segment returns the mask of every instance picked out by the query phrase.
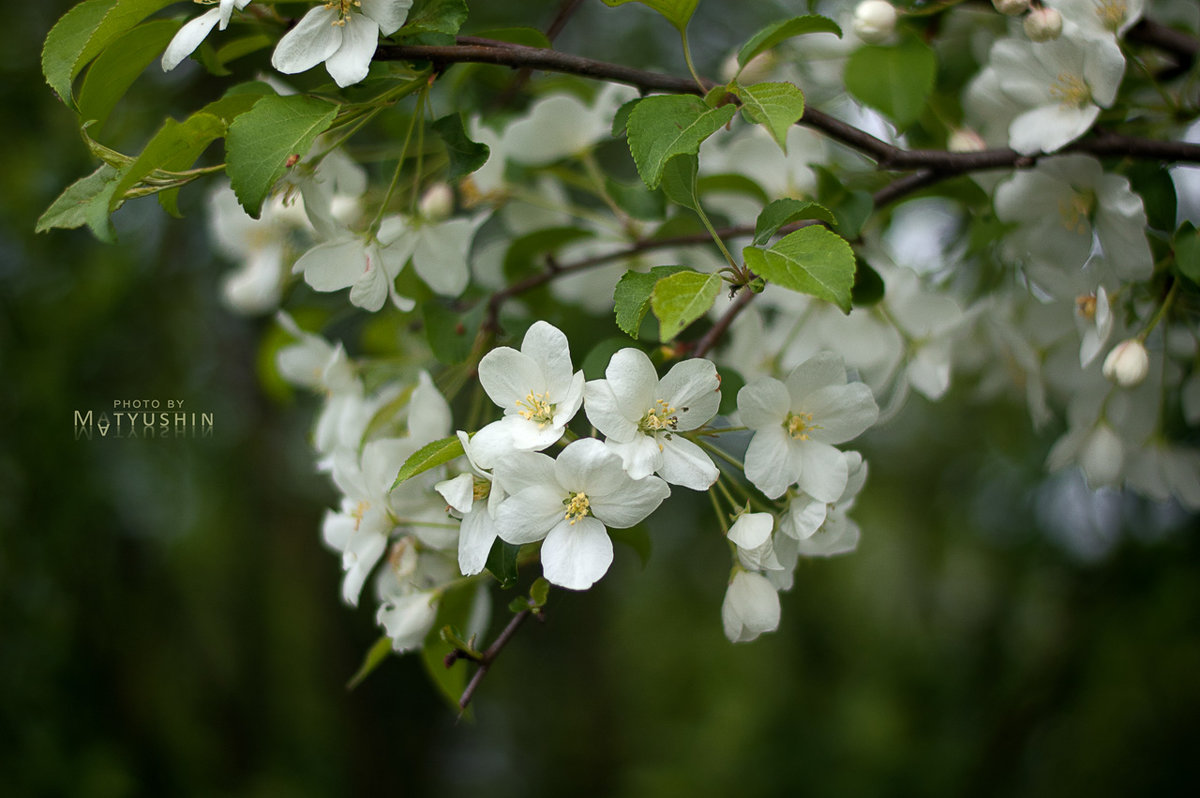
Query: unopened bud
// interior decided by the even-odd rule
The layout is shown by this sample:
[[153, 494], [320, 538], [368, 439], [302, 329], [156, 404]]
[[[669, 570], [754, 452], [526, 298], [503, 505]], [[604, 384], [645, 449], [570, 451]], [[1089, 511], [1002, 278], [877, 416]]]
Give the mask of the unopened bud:
[[1122, 387], [1129, 388], [1139, 384], [1146, 378], [1149, 368], [1149, 358], [1145, 346], [1137, 338], [1122, 341], [1110, 351], [1102, 366], [1102, 372], [1106, 378]]
[[969, 128], [961, 128], [955, 130], [950, 136], [947, 143], [948, 150], [952, 152], [974, 152], [986, 150], [987, 146], [983, 138], [975, 131]]
[[1029, 9], [1030, 5], [1030, 0], [992, 0], [995, 9], [1002, 14], [1009, 16], [1019, 16]]
[[1033, 8], [1024, 19], [1024, 29], [1029, 39], [1035, 42], [1043, 42], [1056, 39], [1062, 34], [1063, 22], [1061, 15], [1057, 10], [1047, 7]]
[[853, 28], [858, 37], [869, 44], [879, 44], [888, 40], [894, 32], [898, 16], [896, 9], [886, 0], [862, 0], [855, 9]]
[[756, 55], [739, 71], [739, 64], [736, 52], [730, 55], [723, 63], [721, 69], [722, 80], [727, 83], [737, 76], [739, 81], [742, 85], [749, 85], [767, 80], [776, 63], [777, 59], [773, 51], [768, 50]]
[[430, 221], [441, 221], [449, 217], [453, 210], [454, 200], [453, 191], [447, 183], [437, 183], [430, 187], [421, 198], [419, 202], [419, 211], [422, 217]]

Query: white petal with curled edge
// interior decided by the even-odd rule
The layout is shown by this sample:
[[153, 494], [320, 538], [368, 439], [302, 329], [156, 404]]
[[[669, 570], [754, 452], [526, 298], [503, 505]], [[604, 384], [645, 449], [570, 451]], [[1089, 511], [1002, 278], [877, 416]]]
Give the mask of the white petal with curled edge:
[[460, 570], [465, 577], [480, 573], [483, 569], [493, 544], [497, 537], [497, 527], [482, 504], [479, 508], [467, 514], [463, 519], [460, 529], [458, 548], [458, 558]]
[[377, 623], [383, 626], [387, 634], [392, 640], [393, 648], [397, 653], [421, 648], [425, 637], [435, 621], [437, 612], [437, 594], [430, 592], [419, 592], [401, 596], [391, 596], [379, 607], [376, 617]]
[[695, 490], [706, 490], [715, 483], [719, 475], [719, 471], [707, 454], [696, 443], [676, 435], [662, 442], [662, 466], [656, 471], [669, 483]]
[[613, 547], [604, 524], [595, 518], [586, 516], [571, 522], [563, 518], [547, 535], [541, 550], [541, 559], [545, 578], [554, 585], [574, 590], [587, 590], [606, 573], [613, 560]]
[[453, 478], [439, 482], [433, 487], [446, 501], [449, 506], [458, 511], [465, 514], [470, 511], [474, 502], [473, 494], [474, 486], [474, 478], [469, 474], [461, 474]]
[[271, 62], [274, 68], [286, 74], [303, 72], [323, 62], [335, 53], [342, 44], [342, 26], [333, 24], [339, 20], [337, 11], [323, 6], [319, 6], [310, 10], [297, 25], [280, 39], [272, 55]]
[[841, 357], [829, 352], [821, 352], [795, 367], [784, 380], [790, 399], [790, 408], [808, 410], [805, 399], [815, 392], [830, 386], [844, 386], [847, 380], [844, 364]]
[[361, 11], [376, 22], [383, 35], [390, 35], [403, 25], [413, 4], [413, 0], [361, 0]]
[[639, 480], [628, 479], [622, 471], [622, 475], [626, 480], [626, 484], [619, 490], [608, 495], [588, 494], [593, 514], [606, 525], [615, 528], [626, 528], [634, 525], [653, 513], [670, 494], [670, 488], [662, 479], [652, 476]]
[[596, 438], [585, 438], [571, 443], [560, 453], [555, 461], [555, 473], [558, 484], [569, 490], [586, 492], [590, 496], [607, 496], [623, 489], [629, 480], [623, 469], [619, 457]]
[[655, 438], [647, 435], [637, 434], [632, 441], [625, 443], [618, 442], [611, 438], [605, 440], [605, 446], [621, 458], [623, 468], [631, 479], [638, 480], [649, 476], [662, 468], [664, 461], [664, 453]]
[[755, 639], [764, 632], [774, 631], [778, 626], [780, 615], [780, 606], [777, 592], [766, 578], [758, 574], [739, 570], [729, 585], [722, 607], [722, 620], [725, 633], [730, 642], [747, 642]]
[[350, 14], [345, 16], [340, 47], [325, 60], [326, 70], [339, 86], [343, 88], [358, 83], [368, 76], [370, 64], [378, 44], [379, 28], [375, 21], [361, 14]]
[[527, 330], [521, 346], [521, 352], [530, 358], [537, 364], [545, 378], [545, 384], [538, 391], [548, 391], [555, 397], [569, 393], [573, 379], [573, 370], [570, 356], [568, 339], [563, 332], [544, 321], [537, 321]]
[[315, 290], [325, 292], [335, 291], [348, 287], [357, 281], [366, 268], [366, 257], [364, 242], [355, 236], [318, 244], [307, 251], [293, 264], [293, 273], [303, 273], [305, 281]]
[[658, 393], [675, 411], [674, 415], [678, 420], [677, 429], [686, 431], [698, 428], [712, 418], [717, 412], [721, 401], [720, 384], [715, 365], [710, 361], [700, 358], [694, 358], [678, 363], [672, 367], [659, 383]]
[[440, 224], [421, 227], [417, 234], [417, 242], [413, 255], [414, 268], [423, 281], [437, 293], [449, 296], [459, 296], [469, 281], [469, 272], [467, 258], [475, 231], [475, 226], [470, 219], [461, 218], [450, 220]]
[[220, 8], [214, 8], [189, 21], [175, 34], [162, 55], [161, 64], [163, 71], [171, 71], [185, 58], [193, 52], [217, 24], [220, 12]]
[[833, 444], [842, 443], [858, 436], [878, 420], [879, 411], [870, 388], [863, 383], [852, 383], [848, 385], [833, 385], [818, 390], [807, 397], [802, 410], [812, 414], [814, 427], [809, 434], [813, 440]]
[[797, 497], [793, 501], [781, 522], [781, 530], [787, 535], [796, 540], [803, 540], [812, 536], [826, 520], [829, 504], [809, 497]]
[[1037, 107], [1018, 116], [1011, 124], [1009, 130], [1009, 143], [1012, 148], [1023, 155], [1031, 155], [1043, 152], [1054, 152], [1085, 133], [1093, 124], [1100, 112], [1100, 108], [1092, 103], [1078, 109], [1057, 104]]
[[727, 537], [740, 548], [749, 549], [754, 549], [763, 544], [770, 537], [774, 524], [774, 517], [769, 513], [763, 513], [747, 513], [739, 516], [730, 529]]
[[659, 380], [655, 369], [648, 356], [639, 349], [625, 348], [615, 353], [606, 368], [605, 375], [611, 389], [619, 404], [640, 418], [647, 410], [654, 409]]

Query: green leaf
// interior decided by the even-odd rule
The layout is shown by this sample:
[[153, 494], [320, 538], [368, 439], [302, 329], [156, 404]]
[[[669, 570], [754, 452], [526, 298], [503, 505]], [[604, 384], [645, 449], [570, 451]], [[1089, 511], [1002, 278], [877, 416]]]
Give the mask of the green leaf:
[[704, 274], [693, 271], [683, 271], [661, 279], [655, 284], [651, 297], [651, 306], [660, 323], [662, 341], [671, 341], [689, 325], [705, 314], [712, 306], [721, 290], [722, 280], [718, 274]]
[[347, 683], [346, 689], [351, 690], [355, 688], [365, 680], [379, 665], [383, 663], [392, 652], [392, 641], [388, 636], [384, 635], [375, 642], [367, 652], [359, 669]]
[[629, 2], [638, 2], [649, 7], [662, 15], [682, 33], [685, 29], [698, 4], [699, 0], [603, 0], [609, 7], [616, 7]]
[[249, 214], [255, 218], [259, 217], [262, 205], [275, 183], [285, 172], [289, 156], [306, 154], [318, 136], [331, 126], [337, 112], [337, 106], [325, 101], [301, 95], [263, 97], [248, 111], [238, 116], [230, 126], [227, 138], [227, 172], [238, 199]]
[[451, 365], [465, 362], [471, 353], [486, 303], [478, 303], [471, 313], [464, 315], [450, 310], [437, 301], [431, 300], [421, 304], [421, 310], [426, 336], [433, 354], [440, 362]]
[[207, 104], [200, 109], [199, 113], [209, 113], [222, 119], [228, 126], [239, 115], [248, 111], [264, 96], [275, 95], [275, 91], [268, 84], [258, 81], [252, 81], [233, 86], [220, 98]]
[[810, 226], [789, 234], [767, 250], [749, 247], [742, 251], [747, 267], [768, 280], [787, 288], [832, 302], [848, 314], [851, 308], [851, 294], [855, 271], [855, 256], [851, 247], [844, 239], [821, 226]]
[[655, 95], [641, 100], [630, 113], [627, 125], [629, 147], [642, 180], [651, 189], [657, 188], [662, 178], [662, 173], [668, 161], [678, 155], [697, 154], [701, 143], [731, 120], [735, 112], [733, 104], [711, 110], [700, 98], [690, 95]]
[[544, 577], [539, 577], [532, 583], [529, 593], [533, 608], [539, 608], [544, 606], [547, 602], [551, 585]]
[[820, 220], [836, 225], [838, 221], [830, 210], [819, 203], [788, 198], [783, 198], [771, 202], [761, 211], [756, 221], [753, 243], [759, 246], [765, 245], [778, 231], [782, 227], [796, 221], [808, 219]]
[[453, 180], [475, 171], [484, 165], [488, 159], [490, 150], [487, 145], [471, 140], [466, 131], [460, 114], [455, 113], [439, 118], [430, 125], [445, 143], [449, 160], [448, 180]]
[[91, 174], [72, 183], [39, 218], [36, 225], [36, 232], [44, 232], [54, 228], [73, 229], [86, 224], [99, 240], [111, 243], [115, 240], [115, 234], [109, 216], [109, 205], [122, 174], [118, 169], [106, 163]]
[[633, 109], [642, 99], [640, 97], [624, 102], [617, 110], [614, 116], [611, 133], [614, 138], [620, 137], [626, 134], [628, 120], [629, 116]]
[[520, 547], [497, 538], [488, 554], [485, 567], [498, 581], [501, 589], [509, 589], [515, 585], [519, 576], [517, 564]]
[[885, 292], [885, 284], [880, 274], [864, 260], [856, 257], [856, 268], [852, 293], [852, 302], [854, 306], [869, 306], [877, 303], [883, 299]]
[[652, 542], [645, 524], [638, 524], [632, 527], [620, 529], [610, 529], [609, 534], [613, 541], [630, 547], [638, 556], [643, 569], [648, 563], [652, 550]]
[[757, 55], [770, 49], [787, 39], [807, 33], [832, 33], [841, 39], [842, 33], [840, 28], [833, 20], [817, 15], [805, 15], [769, 24], [754, 34], [739, 51], [737, 57], [739, 67], [743, 67]]
[[257, 33], [232, 39], [215, 49], [205, 43], [198, 50], [202, 64], [211, 74], [222, 76], [231, 74], [227, 66], [230, 62], [273, 45], [278, 39], [263, 33]]
[[421, 650], [421, 660], [428, 676], [453, 712], [460, 713], [459, 700], [465, 687], [467, 678], [467, 665], [461, 660], [446, 668], [446, 658], [455, 647], [443, 639], [442, 630], [448, 627], [466, 628], [469, 624], [476, 591], [466, 587], [444, 592], [438, 606], [437, 616]]
[[617, 326], [634, 339], [638, 339], [642, 321], [649, 310], [652, 292], [656, 283], [665, 276], [687, 270], [682, 266], [659, 266], [651, 269], [649, 273], [629, 270], [620, 278], [614, 290], [614, 302]]
[[1177, 198], [1175, 187], [1168, 170], [1162, 168], [1160, 163], [1147, 161], [1132, 163], [1124, 172], [1131, 184], [1133, 191], [1142, 197], [1149, 225], [1156, 229], [1170, 231], [1175, 227]]
[[396, 478], [391, 487], [393, 489], [409, 479], [431, 469], [444, 464], [464, 454], [462, 443], [457, 436], [450, 436], [427, 444], [410, 456], [400, 468]]
[[452, 35], [456, 34], [468, 17], [468, 8], [465, 0], [417, 0], [413, 3], [403, 27], [394, 34], [398, 38], [430, 33], [438, 33]]
[[932, 49], [918, 39], [910, 38], [893, 47], [864, 46], [852, 53], [846, 63], [844, 74], [845, 85], [850, 94], [865, 104], [879, 111], [901, 127], [906, 127], [918, 118], [934, 87], [937, 70], [937, 59]]
[[65, 103], [71, 104], [71, 85], [77, 75], [112, 42], [151, 14], [177, 0], [87, 0], [68, 11], [48, 33], [42, 52], [42, 69], [47, 82]]
[[699, 208], [699, 203], [697, 186], [698, 164], [698, 157], [694, 155], [681, 155], [670, 159], [665, 165], [662, 176], [662, 188], [667, 197], [673, 202], [694, 211]]
[[226, 126], [222, 120], [210, 114], [196, 113], [181, 123], [168, 117], [163, 126], [147, 144], [140, 155], [124, 170], [110, 204], [110, 210], [116, 210], [127, 195], [128, 191], [136, 186], [154, 171], [159, 169], [176, 171], [188, 168], [205, 148], [213, 141], [225, 134]]
[[156, 60], [181, 26], [181, 20], [158, 20], [139, 25], [121, 36], [94, 61], [81, 85], [78, 98], [78, 112], [81, 119], [102, 123], [122, 96], [149, 64]]
[[1195, 283], [1200, 284], [1200, 234], [1190, 221], [1182, 224], [1175, 234], [1172, 242], [1178, 271]]
[[733, 90], [742, 102], [741, 108], [744, 115], [750, 122], [761, 125], [770, 133], [785, 154], [787, 153], [786, 141], [789, 130], [803, 115], [805, 106], [803, 93], [797, 86], [786, 82], [765, 82], [746, 86], [735, 86]]
[[606, 369], [613, 355], [621, 349], [629, 347], [629, 342], [627, 338], [619, 337], [610, 337], [601, 341], [592, 348], [585, 357], [581, 365], [586, 379], [591, 380], [604, 378]]

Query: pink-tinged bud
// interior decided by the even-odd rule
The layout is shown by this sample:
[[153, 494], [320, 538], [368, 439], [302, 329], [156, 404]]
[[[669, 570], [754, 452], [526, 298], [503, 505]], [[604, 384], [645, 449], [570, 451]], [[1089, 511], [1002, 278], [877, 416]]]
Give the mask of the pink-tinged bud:
[[1009, 16], [1019, 16], [1029, 9], [1030, 5], [1030, 0], [992, 0], [995, 9], [1002, 14]]
[[961, 128], [955, 130], [950, 136], [947, 143], [948, 150], [952, 152], [974, 152], [986, 150], [987, 146], [983, 138], [975, 131], [969, 128]]
[[450, 216], [453, 210], [454, 200], [453, 191], [447, 183], [437, 183], [430, 187], [421, 198], [419, 202], [419, 211], [421, 216], [427, 220], [436, 222], [444, 220]]
[[1146, 378], [1149, 368], [1149, 358], [1145, 346], [1136, 338], [1123, 341], [1113, 348], [1104, 361], [1102, 371], [1106, 378], [1122, 387], [1129, 388], [1139, 384]]
[[858, 37], [868, 44], [880, 44], [886, 41], [893, 35], [898, 17], [896, 9], [887, 0], [863, 0], [855, 9], [853, 28]]
[[1043, 42], [1058, 39], [1062, 32], [1063, 21], [1060, 13], [1054, 9], [1045, 7], [1033, 8], [1024, 19], [1024, 29], [1029, 39], [1035, 42]]

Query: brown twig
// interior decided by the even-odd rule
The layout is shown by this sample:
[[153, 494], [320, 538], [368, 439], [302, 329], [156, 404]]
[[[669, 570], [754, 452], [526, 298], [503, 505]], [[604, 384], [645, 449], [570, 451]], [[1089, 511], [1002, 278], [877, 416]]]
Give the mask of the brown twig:
[[461, 710], [465, 711], [478, 687], [496, 659], [524, 622], [534, 611], [527, 609], [516, 614], [496, 639], [480, 657], [472, 659], [478, 662], [479, 666], [464, 690], [458, 702]]

